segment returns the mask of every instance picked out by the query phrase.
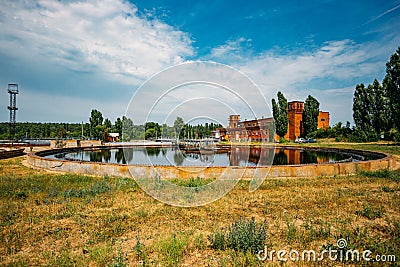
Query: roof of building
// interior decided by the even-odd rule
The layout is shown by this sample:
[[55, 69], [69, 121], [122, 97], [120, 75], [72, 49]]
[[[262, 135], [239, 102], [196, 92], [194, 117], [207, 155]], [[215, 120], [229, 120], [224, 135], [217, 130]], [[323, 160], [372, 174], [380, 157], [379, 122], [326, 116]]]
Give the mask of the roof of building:
[[109, 136], [112, 137], [119, 137], [119, 133], [109, 133]]

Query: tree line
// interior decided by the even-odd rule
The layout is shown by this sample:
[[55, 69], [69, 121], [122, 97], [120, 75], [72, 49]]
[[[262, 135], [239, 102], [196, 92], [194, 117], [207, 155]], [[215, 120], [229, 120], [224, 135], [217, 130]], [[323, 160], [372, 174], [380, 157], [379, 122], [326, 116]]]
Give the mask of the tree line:
[[353, 134], [355, 141], [376, 141], [383, 137], [385, 139], [400, 142], [400, 45], [396, 52], [392, 54], [389, 60], [386, 64], [386, 74], [381, 84], [376, 78], [372, 84], [365, 85], [362, 83], [356, 85], [353, 100], [353, 118], [356, 126]]
[[[125, 116], [118, 117], [113, 124], [108, 118], [104, 118], [102, 112], [94, 108], [90, 113], [89, 122], [83, 123], [42, 123], [30, 122], [16, 123], [14, 139], [21, 140], [28, 138], [32, 139], [49, 138], [93, 139], [100, 140], [107, 140], [109, 133], [119, 133], [120, 141], [141, 140], [145, 139], [168, 138], [196, 139], [210, 137], [211, 131], [223, 125], [212, 123], [199, 124], [197, 125], [185, 124], [182, 118], [177, 117], [172, 127], [165, 124], [160, 125], [156, 122], [147, 122], [143, 125], [134, 125], [133, 120]], [[5, 140], [10, 139], [8, 123], [4, 122], [0, 124], [0, 140]]]
[[[65, 138], [69, 137], [71, 138], [80, 137], [81, 135], [82, 123], [51, 123], [29, 122], [20, 122], [16, 124], [15, 135], [15, 139], [20, 140], [26, 138], [57, 138], [61, 137]], [[10, 139], [9, 132], [9, 123], [5, 122], [0, 122], [0, 140]], [[88, 129], [89, 125], [88, 123], [84, 124], [84, 129]]]
[[[144, 126], [144, 138], [147, 139], [165, 138], [176, 139], [199, 139], [206, 138], [210, 137], [212, 131], [222, 127], [221, 123], [220, 125], [212, 122], [203, 124], [193, 125], [185, 123], [181, 117], [177, 117], [174, 122], [173, 126], [169, 126], [166, 124], [159, 125], [158, 123], [154, 122], [147, 122]], [[134, 139], [140, 139], [133, 135]]]

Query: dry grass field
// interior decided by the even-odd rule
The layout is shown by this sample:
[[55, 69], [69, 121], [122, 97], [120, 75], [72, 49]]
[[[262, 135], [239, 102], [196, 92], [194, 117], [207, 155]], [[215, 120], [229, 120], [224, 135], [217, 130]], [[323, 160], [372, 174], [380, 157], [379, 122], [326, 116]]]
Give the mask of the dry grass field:
[[[266, 231], [265, 243], [270, 250], [314, 250], [319, 252], [327, 248], [335, 248], [337, 239], [344, 238], [347, 242], [347, 248], [362, 251], [371, 250], [370, 259], [380, 254], [391, 260], [394, 254], [397, 262], [375, 262], [374, 266], [400, 266], [400, 171], [364, 172], [349, 176], [266, 179], [259, 189], [251, 193], [247, 190], [250, 182], [240, 181], [232, 191], [222, 198], [205, 206], [193, 208], [184, 208], [169, 206], [155, 200], [140, 189], [132, 179], [108, 177], [94, 177], [78, 175], [52, 173], [27, 167], [22, 164], [24, 157], [0, 161], [0, 265], [5, 266], [228, 266], [335, 266], [362, 265], [369, 266], [372, 262], [329, 260], [327, 256], [321, 261], [291, 261], [286, 254], [287, 261], [279, 261], [275, 253], [273, 260], [268, 259], [263, 262], [257, 259], [256, 253], [224, 243], [228, 233], [240, 228], [237, 223], [255, 223], [255, 229], [260, 230], [264, 224]], [[400, 156], [399, 146], [379, 144], [334, 144], [338, 146], [384, 151]], [[254, 237], [254, 232], [244, 231], [237, 234], [241, 240], [248, 240]], [[182, 184], [198, 185], [205, 182], [195, 179], [190, 181], [175, 181]]]

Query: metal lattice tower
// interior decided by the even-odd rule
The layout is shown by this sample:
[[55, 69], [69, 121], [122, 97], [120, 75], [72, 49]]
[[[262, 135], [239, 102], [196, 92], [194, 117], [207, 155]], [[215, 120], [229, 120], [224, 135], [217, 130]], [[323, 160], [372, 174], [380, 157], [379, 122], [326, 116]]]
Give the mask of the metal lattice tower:
[[19, 93], [18, 88], [18, 84], [8, 84], [8, 92], [10, 96], [10, 104], [8, 107], [8, 108], [10, 111], [10, 115], [9, 128], [10, 138], [13, 139], [15, 134], [16, 118], [16, 112], [18, 109], [16, 105], [16, 95]]

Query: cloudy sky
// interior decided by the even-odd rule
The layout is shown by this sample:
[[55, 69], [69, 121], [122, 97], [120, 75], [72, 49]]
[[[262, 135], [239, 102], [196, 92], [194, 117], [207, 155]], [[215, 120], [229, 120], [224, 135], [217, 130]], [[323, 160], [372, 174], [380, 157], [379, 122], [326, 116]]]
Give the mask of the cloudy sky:
[[[12, 0], [0, 2], [0, 88], [0, 121], [9, 121], [7, 83], [19, 83], [17, 121], [74, 122], [88, 121], [91, 109], [96, 108], [113, 121], [125, 114], [131, 98], [144, 82], [155, 74], [176, 64], [200, 60], [222, 63], [239, 70], [254, 81], [269, 103], [279, 90], [290, 100], [304, 100], [310, 93], [320, 101], [322, 110], [330, 111], [332, 124], [341, 121], [352, 121], [351, 105], [354, 87], [358, 83], [372, 83], [374, 78], [381, 81], [385, 73], [385, 63], [400, 44], [400, 0], [374, 1], [333, 1], [329, 0], [301, 1], [229, 1], [225, 0], [177, 1], [156, 0], [152, 1], [93, 0], [65, 1]], [[214, 115], [217, 121], [224, 121], [232, 111], [219, 109]], [[190, 114], [178, 114], [188, 120], [192, 117], [201, 116], [202, 108], [197, 108]], [[215, 109], [207, 107], [207, 102], [201, 102], [202, 106], [210, 112]], [[165, 115], [170, 114], [172, 110], [165, 110]]]

